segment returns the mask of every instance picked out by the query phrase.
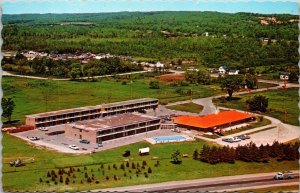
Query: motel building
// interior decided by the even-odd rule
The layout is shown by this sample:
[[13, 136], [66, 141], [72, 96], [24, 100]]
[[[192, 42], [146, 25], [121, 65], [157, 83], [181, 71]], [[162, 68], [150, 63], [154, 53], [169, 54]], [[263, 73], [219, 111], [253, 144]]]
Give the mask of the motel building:
[[81, 121], [108, 117], [121, 114], [135, 112], [143, 110], [151, 109], [155, 110], [158, 106], [158, 99], [150, 98], [143, 98], [141, 99], [132, 100], [126, 101], [106, 104], [100, 105], [83, 107], [63, 110], [49, 112], [37, 114], [29, 115], [26, 116], [26, 125], [33, 126], [36, 128], [42, 127], [46, 127], [65, 124]]
[[245, 113], [231, 110], [229, 111], [224, 111], [220, 112], [217, 114], [212, 114], [200, 116], [181, 116], [174, 118], [174, 124], [175, 122], [178, 126], [186, 128], [205, 132], [215, 132], [222, 131], [222, 129], [241, 124], [255, 120], [255, 115], [249, 113]]
[[135, 112], [136, 113], [126, 113], [119, 115], [112, 116], [99, 119], [90, 120], [82, 121], [65, 125], [65, 137], [75, 139], [83, 139], [88, 140], [92, 143], [101, 143], [104, 141], [120, 138], [150, 131], [156, 130], [160, 128], [160, 118], [149, 116], [144, 114], [140, 114]]

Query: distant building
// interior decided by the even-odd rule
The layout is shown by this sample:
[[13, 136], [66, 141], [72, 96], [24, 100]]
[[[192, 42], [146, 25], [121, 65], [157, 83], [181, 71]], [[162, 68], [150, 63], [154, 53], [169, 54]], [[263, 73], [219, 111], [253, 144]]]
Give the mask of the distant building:
[[231, 75], [238, 75], [239, 74], [239, 70], [229, 70], [228, 74]]
[[224, 74], [229, 70], [227, 66], [220, 66], [218, 70], [218, 71], [220, 74]]
[[289, 80], [290, 73], [288, 72], [280, 72], [279, 75], [281, 80]]

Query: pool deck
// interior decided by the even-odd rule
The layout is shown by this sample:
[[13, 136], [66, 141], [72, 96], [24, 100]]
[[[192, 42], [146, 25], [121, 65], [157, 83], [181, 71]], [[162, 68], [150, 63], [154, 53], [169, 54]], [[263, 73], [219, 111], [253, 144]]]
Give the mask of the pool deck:
[[[157, 138], [155, 137], [149, 138], [145, 138], [145, 142], [146, 141], [152, 144], [170, 143], [180, 142], [189, 141], [194, 141], [195, 139], [187, 135], [180, 134], [175, 136], [180, 136], [184, 138], [185, 139], [171, 140], [157, 141], [153, 138]], [[169, 136], [156, 136], [159, 137], [169, 137]], [[170, 137], [173, 136], [174, 135], [170, 135]]]

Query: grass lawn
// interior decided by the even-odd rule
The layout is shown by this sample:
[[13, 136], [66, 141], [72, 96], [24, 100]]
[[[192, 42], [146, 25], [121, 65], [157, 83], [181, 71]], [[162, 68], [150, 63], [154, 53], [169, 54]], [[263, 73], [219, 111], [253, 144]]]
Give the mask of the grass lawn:
[[[30, 114], [62, 109], [78, 107], [127, 100], [139, 98], [150, 97], [156, 98], [165, 103], [190, 99], [188, 95], [183, 96], [175, 92], [178, 86], [176, 86], [160, 83], [160, 89], [149, 89], [149, 83], [152, 77], [134, 79], [132, 83], [122, 84], [123, 80], [109, 78], [111, 79], [102, 79], [96, 82], [57, 81], [47, 80], [37, 80], [12, 77], [3, 77], [2, 82], [4, 97], [13, 97], [16, 106], [12, 116], [12, 120], [19, 120], [24, 123], [24, 116]], [[192, 89], [194, 98], [206, 97], [221, 93], [221, 91], [213, 88], [213, 86], [194, 85], [190, 84], [189, 86], [182, 86], [181, 88], [186, 91]]]
[[[212, 165], [192, 159], [192, 154], [195, 149], [201, 150], [202, 146], [209, 143], [200, 140], [191, 142], [175, 143], [151, 145], [145, 142], [138, 143], [89, 155], [76, 155], [59, 153], [45, 149], [32, 146], [17, 138], [4, 134], [3, 139], [3, 187], [5, 191], [11, 191], [11, 192], [24, 190], [33, 191], [37, 190], [52, 191], [75, 191], [122, 186], [151, 183], [156, 183], [165, 181], [182, 180], [241, 174], [279, 171], [284, 170], [294, 170], [298, 168], [298, 161], [290, 161], [279, 162], [272, 160], [268, 163], [248, 163], [238, 161], [234, 164], [221, 163], [221, 164]], [[62, 183], [57, 179], [58, 184], [56, 185], [46, 176], [48, 171], [54, 170], [57, 174], [59, 168], [68, 167], [73, 166], [76, 170], [74, 179], [73, 174], [69, 177], [70, 181], [69, 185]], [[181, 165], [175, 165], [170, 162], [171, 154], [178, 149], [184, 154], [188, 154], [189, 158], [182, 158], [183, 161]], [[26, 162], [26, 166], [15, 168], [9, 166], [9, 161], [18, 158], [25, 160], [35, 160]], [[131, 150], [131, 156], [125, 159], [129, 159], [130, 167], [124, 170], [120, 169], [120, 164], [125, 162], [122, 153], [126, 150]], [[131, 167], [133, 161], [137, 167], [137, 162], [142, 167], [142, 161], [146, 161], [147, 165], [143, 170], [141, 167], [141, 172], [137, 178], [136, 174], [136, 170]], [[150, 147], [150, 155], [141, 157], [137, 155], [138, 149], [146, 146]], [[89, 184], [84, 176], [86, 172], [89, 177], [94, 176], [95, 180]], [[147, 172], [150, 165], [152, 172], [146, 178], [143, 172]], [[152, 157], [157, 157], [160, 162], [157, 167], [154, 166], [157, 160], [153, 160]], [[115, 163], [118, 169], [112, 169]], [[120, 179], [114, 181], [114, 175]], [[63, 174], [64, 181], [68, 175]], [[83, 166], [87, 166], [87, 170], [85, 171]], [[43, 182], [38, 182], [41, 177]], [[106, 180], [106, 176], [109, 176], [109, 180]], [[104, 169], [100, 168], [103, 163]], [[80, 172], [76, 172], [79, 167]], [[45, 182], [49, 180], [49, 185]], [[110, 171], [107, 166], [111, 167]], [[99, 183], [95, 183], [98, 179]], [[80, 183], [83, 179], [83, 184]]]
[[194, 113], [199, 113], [203, 110], [203, 106], [201, 105], [196, 104], [191, 102], [187, 103], [176, 105], [169, 106], [167, 107], [168, 109], [182, 111]]
[[[246, 100], [255, 95], [261, 95], [266, 96], [269, 100], [269, 104], [267, 112], [265, 113], [264, 114], [278, 119], [285, 123], [291, 124], [293, 125], [297, 125], [299, 124], [298, 120], [299, 110], [298, 105], [299, 99], [298, 92], [298, 88], [289, 88], [287, 89], [281, 89], [256, 93], [241, 95], [237, 96], [235, 100], [229, 101], [224, 102], [219, 99], [214, 99], [213, 102], [219, 106], [221, 106], [235, 109], [239, 109], [249, 111], [248, 107], [246, 103]], [[285, 117], [285, 109], [287, 113]]]
[[235, 129], [227, 131], [226, 130], [223, 134], [224, 136], [233, 134], [241, 132], [252, 129], [268, 125], [272, 122], [269, 120], [264, 118], [262, 121], [258, 121], [247, 126], [242, 127]]

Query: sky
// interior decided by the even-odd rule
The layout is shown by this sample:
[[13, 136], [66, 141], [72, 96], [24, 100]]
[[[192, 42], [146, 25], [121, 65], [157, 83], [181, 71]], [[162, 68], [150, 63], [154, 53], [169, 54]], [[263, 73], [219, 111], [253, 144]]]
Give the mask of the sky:
[[296, 0], [292, 0], [283, 2], [279, 1], [276, 2], [272, 1], [257, 1], [253, 0], [245, 1], [232, 1], [224, 2], [226, 1], [197, 0], [59, 0], [45, 1], [28, 0], [30, 1], [22, 0], [5, 0], [2, 4], [3, 14], [10, 14], [33, 13], [92, 13], [109, 12], [132, 11], [214, 11], [230, 13], [243, 12], [249, 12], [270, 14], [275, 13], [287, 13], [297, 15], [299, 14], [299, 6]]

